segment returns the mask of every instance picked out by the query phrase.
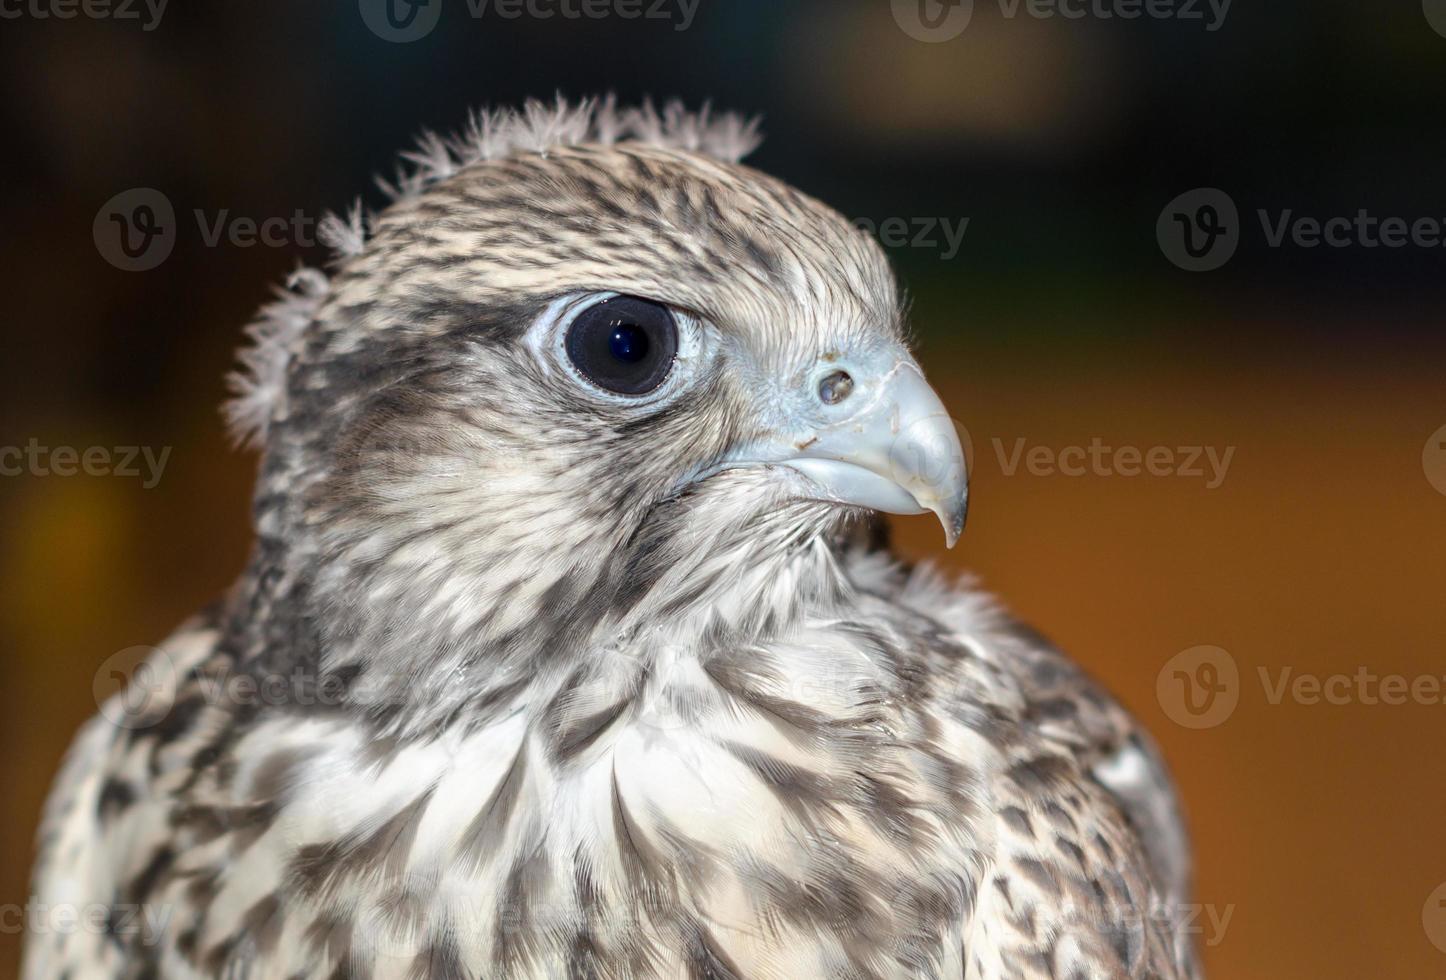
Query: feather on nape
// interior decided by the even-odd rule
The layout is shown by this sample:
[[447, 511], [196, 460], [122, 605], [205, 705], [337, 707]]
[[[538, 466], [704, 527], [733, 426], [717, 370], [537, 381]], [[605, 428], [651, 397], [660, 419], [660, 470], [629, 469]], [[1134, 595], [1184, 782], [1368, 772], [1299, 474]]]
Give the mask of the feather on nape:
[[[618, 107], [614, 96], [569, 103], [560, 96], [552, 103], [529, 99], [521, 109], [504, 108], [476, 110], [460, 133], [450, 137], [424, 132], [413, 149], [402, 154], [402, 164], [392, 180], [377, 179], [389, 203], [409, 198], [477, 163], [583, 144], [611, 146], [625, 141], [685, 150], [728, 162], [738, 163], [762, 143], [758, 120], [733, 113], [714, 113], [707, 103], [694, 112], [675, 100], [656, 108], [650, 100], [636, 107]], [[329, 280], [324, 270], [302, 267], [290, 276], [275, 300], [263, 306], [245, 332], [251, 343], [238, 354], [239, 368], [227, 377], [231, 397], [223, 411], [234, 443], [258, 449], [265, 442], [270, 423], [286, 411], [286, 370], [301, 336], [329, 292]], [[343, 216], [329, 213], [320, 223], [319, 235], [340, 261], [363, 250], [371, 217], [359, 201]]]
[[239, 368], [228, 376], [227, 383], [233, 397], [224, 405], [224, 413], [232, 439], [237, 445], [258, 448], [264, 443], [271, 420], [285, 410], [286, 395], [285, 386], [286, 370], [296, 344], [329, 291], [329, 279], [320, 269], [302, 267], [289, 276], [284, 286], [276, 288], [277, 298], [263, 306], [245, 332], [252, 343], [238, 353]]

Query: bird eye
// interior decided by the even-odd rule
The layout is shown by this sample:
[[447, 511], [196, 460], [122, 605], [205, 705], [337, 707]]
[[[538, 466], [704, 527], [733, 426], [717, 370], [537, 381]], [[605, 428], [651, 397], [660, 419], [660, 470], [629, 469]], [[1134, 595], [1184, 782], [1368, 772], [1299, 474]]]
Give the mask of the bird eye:
[[678, 349], [678, 332], [674, 316], [665, 306], [635, 297], [618, 296], [602, 301], [580, 312], [567, 330], [565, 348], [569, 359], [585, 378], [602, 389], [617, 394], [639, 396], [657, 389], [670, 374]]

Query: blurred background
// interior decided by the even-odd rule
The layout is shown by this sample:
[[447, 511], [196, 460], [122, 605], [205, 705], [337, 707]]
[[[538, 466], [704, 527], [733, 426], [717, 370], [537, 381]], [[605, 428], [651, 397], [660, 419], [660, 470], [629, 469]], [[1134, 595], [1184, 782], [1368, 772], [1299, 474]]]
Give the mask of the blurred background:
[[[1446, 0], [1239, 2], [835, 0], [435, 0], [403, 31], [371, 0], [71, 7], [48, 0], [0, 2], [0, 133], [0, 366], [0, 800], [0, 979], [15, 976], [33, 833], [46, 788], [72, 732], [95, 708], [95, 672], [117, 650], [154, 642], [233, 580], [247, 556], [253, 456], [229, 448], [217, 409], [243, 323], [297, 262], [324, 262], [315, 220], [364, 196], [421, 128], [454, 129], [471, 107], [562, 93], [674, 96], [762, 114], [768, 141], [752, 159], [880, 234], [910, 291], [921, 359], [974, 444], [971, 526], [946, 565], [971, 572], [1107, 682], [1158, 736], [1178, 775], [1197, 841], [1200, 938], [1211, 977], [1405, 980], [1446, 975], [1446, 655], [1446, 235]], [[127, 258], [109, 214], [131, 213], [141, 187], [174, 209], [157, 250]], [[936, 526], [900, 521], [901, 546], [916, 557], [941, 551]], [[1323, 245], [1298, 219], [1339, 220]]]

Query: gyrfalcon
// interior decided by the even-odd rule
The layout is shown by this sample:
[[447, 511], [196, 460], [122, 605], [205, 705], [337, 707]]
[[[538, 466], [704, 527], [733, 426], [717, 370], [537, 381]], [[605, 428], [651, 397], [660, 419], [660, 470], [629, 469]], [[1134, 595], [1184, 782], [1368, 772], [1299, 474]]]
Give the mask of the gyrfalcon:
[[103, 907], [100, 928], [32, 930], [24, 968], [27, 980], [323, 978], [969, 978], [1198, 978], [1195, 954], [1178, 914], [1189, 900], [1189, 854], [1175, 796], [1153, 743], [1106, 693], [973, 585], [893, 556], [878, 513], [936, 513], [951, 545], [963, 527], [968, 484], [956, 428], [907, 346], [901, 293], [879, 245], [835, 211], [739, 161], [758, 144], [756, 124], [731, 115], [599, 101], [481, 112], [456, 138], [424, 137], [376, 214], [359, 209], [325, 223], [336, 256], [326, 270], [302, 269], [252, 326], [229, 415], [238, 435], [261, 448], [253, 557], [232, 591], [155, 650], [134, 689], [107, 702], [76, 740], [44, 816], [34, 896], [43, 907]]

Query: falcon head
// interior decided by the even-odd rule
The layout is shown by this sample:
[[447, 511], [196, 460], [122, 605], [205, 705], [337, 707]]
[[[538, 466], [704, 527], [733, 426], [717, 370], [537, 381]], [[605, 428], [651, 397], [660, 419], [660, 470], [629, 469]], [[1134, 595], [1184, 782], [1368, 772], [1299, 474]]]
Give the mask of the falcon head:
[[757, 144], [753, 126], [735, 117], [685, 113], [678, 107], [619, 111], [607, 102], [483, 114], [457, 140], [424, 139], [389, 206], [368, 220], [330, 221], [329, 232], [341, 253], [331, 276], [300, 272], [292, 293], [265, 311], [232, 407], [232, 423], [266, 448], [257, 513], [264, 552], [269, 535], [325, 614], [328, 656], [367, 659], [408, 627], [440, 647], [481, 635], [536, 651], [581, 641], [605, 619], [615, 627], [650, 596], [654, 612], [727, 576], [766, 568], [768, 556], [821, 539], [844, 518], [866, 511], [937, 514], [951, 546], [963, 528], [967, 491], [964, 457], [950, 417], [906, 347], [898, 288], [878, 244], [823, 204], [737, 161]]

